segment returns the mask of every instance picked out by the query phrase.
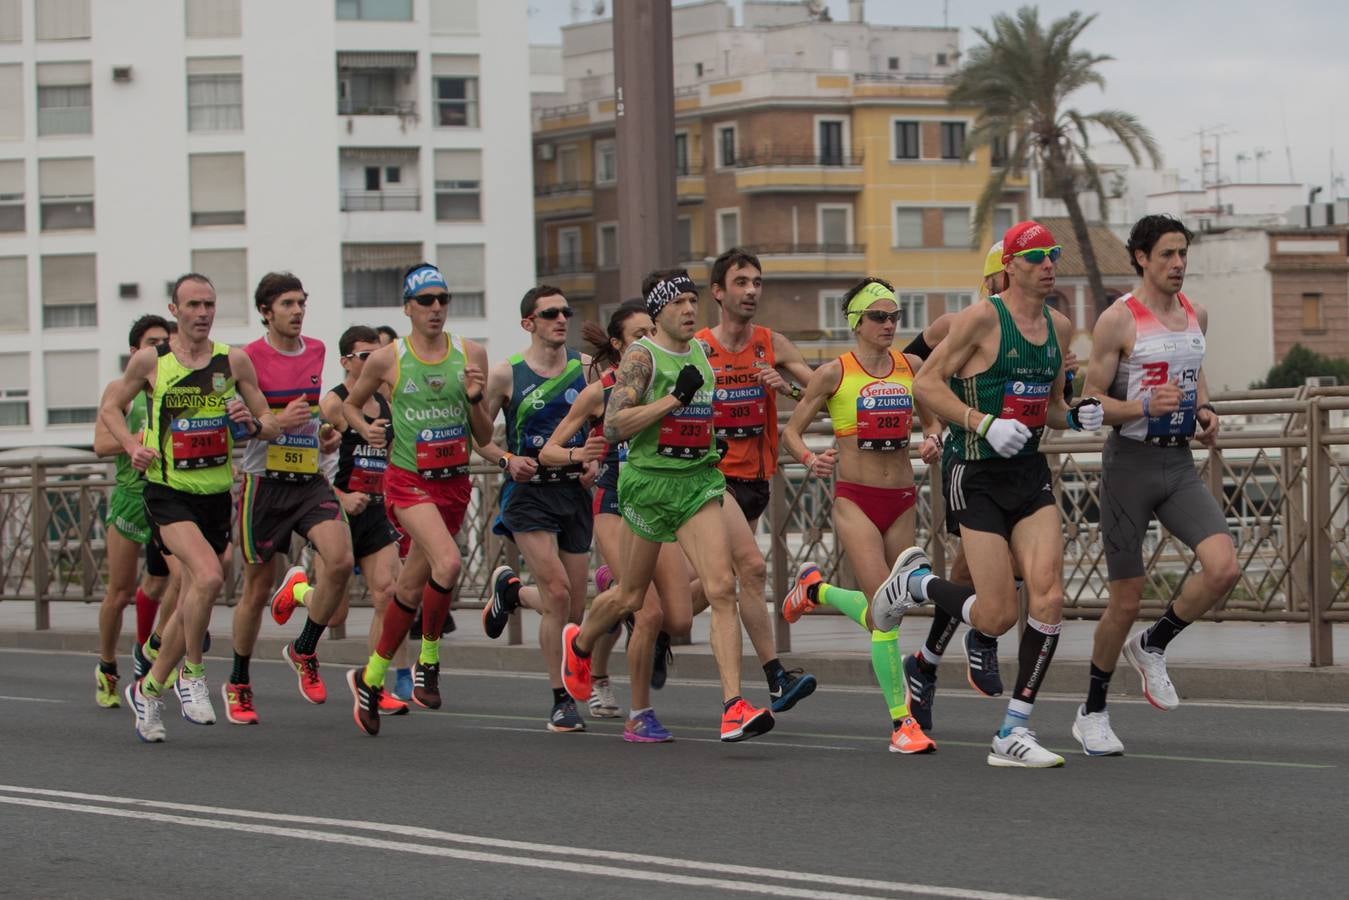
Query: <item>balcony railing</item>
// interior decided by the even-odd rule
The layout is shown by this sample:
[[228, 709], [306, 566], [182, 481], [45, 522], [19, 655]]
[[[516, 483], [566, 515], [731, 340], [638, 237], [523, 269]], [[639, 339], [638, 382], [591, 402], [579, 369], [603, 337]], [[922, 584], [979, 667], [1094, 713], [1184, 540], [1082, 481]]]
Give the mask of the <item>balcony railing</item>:
[[676, 162], [675, 169], [677, 177], [698, 177], [703, 175], [703, 167], [700, 162], [692, 161], [688, 161], [681, 165], [677, 160]]
[[807, 149], [805, 150], [756, 150], [737, 155], [735, 164], [737, 168], [759, 167], [777, 167], [862, 166], [864, 154], [860, 151], [845, 152], [839, 151], [818, 151]]
[[536, 197], [578, 193], [593, 190], [593, 181], [569, 181], [550, 184], [536, 185], [534, 191]]
[[92, 134], [92, 107], [50, 107], [38, 109], [38, 132], [39, 136]]
[[420, 211], [420, 192], [414, 189], [407, 190], [359, 191], [342, 191], [341, 196], [341, 211], [346, 212], [369, 211]]
[[593, 273], [597, 267], [594, 257], [581, 254], [575, 255], [566, 255], [556, 258], [540, 258], [536, 260], [536, 268], [539, 275], [579, 274], [584, 273]]
[[860, 255], [865, 254], [865, 244], [831, 243], [798, 243], [791, 244], [751, 244], [747, 247], [759, 255]]
[[416, 102], [412, 100], [383, 103], [372, 101], [361, 101], [349, 99], [338, 99], [338, 115], [391, 116], [409, 117], [416, 115], [417, 107]]
[[945, 84], [954, 76], [947, 74], [933, 73], [871, 72], [869, 73], [854, 73], [854, 79], [855, 83], [883, 83], [900, 84], [907, 83], [930, 84]]

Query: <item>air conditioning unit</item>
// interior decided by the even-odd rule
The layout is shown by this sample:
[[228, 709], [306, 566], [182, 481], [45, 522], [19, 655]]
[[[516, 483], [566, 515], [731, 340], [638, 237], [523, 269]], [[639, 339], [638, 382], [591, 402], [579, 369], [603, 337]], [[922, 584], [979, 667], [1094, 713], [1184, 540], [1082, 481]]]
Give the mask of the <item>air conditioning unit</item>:
[[136, 299], [140, 297], [140, 287], [138, 283], [119, 283], [119, 297], [122, 299]]
[[1322, 375], [1320, 376], [1310, 376], [1306, 378], [1306, 385], [1309, 387], [1336, 387], [1339, 383], [1337, 376]]
[[132, 67], [128, 65], [126, 66], [114, 66], [112, 70], [113, 81], [120, 83], [127, 83], [132, 81]]
[[542, 143], [537, 146], [536, 150], [537, 160], [546, 162], [551, 161], [555, 158], [555, 149], [553, 144], [549, 143]]

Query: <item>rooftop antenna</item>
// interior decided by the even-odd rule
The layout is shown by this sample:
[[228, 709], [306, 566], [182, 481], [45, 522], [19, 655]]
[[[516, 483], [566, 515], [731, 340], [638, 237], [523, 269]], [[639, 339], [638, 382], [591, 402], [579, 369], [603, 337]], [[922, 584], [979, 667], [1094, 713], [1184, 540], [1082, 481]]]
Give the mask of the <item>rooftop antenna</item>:
[[1280, 107], [1287, 163], [1288, 167], [1288, 179], [1291, 184], [1296, 181], [1294, 174], [1292, 157], [1291, 152], [1291, 146], [1288, 139], [1288, 134], [1286, 114], [1286, 108], [1281, 95], [1280, 102]]
[[1251, 156], [1243, 152], [1238, 152], [1235, 157], [1237, 169], [1237, 180], [1240, 184], [1242, 180], [1242, 164], [1251, 160]]
[[1271, 155], [1269, 151], [1261, 147], [1256, 147], [1254, 154], [1254, 158], [1256, 173], [1256, 183], [1262, 183], [1261, 172], [1261, 162]]

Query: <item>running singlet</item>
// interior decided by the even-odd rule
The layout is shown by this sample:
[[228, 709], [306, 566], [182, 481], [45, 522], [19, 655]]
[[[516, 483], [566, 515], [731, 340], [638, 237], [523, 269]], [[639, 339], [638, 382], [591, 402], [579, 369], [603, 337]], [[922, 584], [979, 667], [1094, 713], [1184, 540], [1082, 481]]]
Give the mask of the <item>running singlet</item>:
[[270, 442], [252, 441], [245, 445], [241, 467], [245, 473], [288, 482], [306, 482], [319, 475], [319, 430], [321, 423], [319, 404], [322, 370], [326, 352], [324, 344], [317, 339], [301, 337], [299, 351], [286, 352], [273, 347], [264, 336], [246, 345], [243, 350], [251, 359], [256, 371], [259, 386], [273, 414], [279, 417], [293, 400], [303, 399], [309, 407], [310, 417], [301, 427], [285, 430]]
[[[617, 444], [607, 444], [606, 455], [601, 461], [598, 475], [595, 482], [597, 488], [617, 491], [619, 467], [627, 459], [628, 443], [624, 441]], [[605, 410], [617, 377], [617, 367], [613, 367], [601, 374], [599, 381], [602, 384]], [[590, 436], [604, 437], [604, 418], [603, 413], [594, 421]]]
[[[141, 472], [133, 468], [129, 456], [124, 453], [118, 455], [115, 460], [115, 486], [117, 490], [134, 497], [138, 497], [143, 493], [144, 479]], [[125, 418], [129, 432], [134, 435], [146, 429], [149, 400], [148, 395], [138, 395], [127, 411]]]
[[[512, 394], [504, 410], [506, 426], [506, 444], [511, 453], [537, 460], [542, 447], [566, 415], [587, 383], [578, 352], [568, 349], [565, 366], [559, 374], [547, 378], [534, 372], [520, 353], [509, 358], [512, 369]], [[531, 483], [548, 483], [580, 479], [584, 466], [578, 463], [555, 467], [539, 465]], [[586, 436], [583, 428], [561, 444], [565, 448], [579, 448], [585, 444]]]
[[392, 396], [394, 442], [390, 458], [393, 465], [431, 480], [448, 478], [466, 474], [469, 463], [469, 445], [468, 404], [464, 381], [466, 358], [461, 337], [446, 334], [446, 352], [442, 358], [433, 362], [420, 359], [411, 346], [410, 338], [404, 338], [399, 345], [396, 359], [397, 371]]
[[838, 358], [843, 367], [843, 377], [834, 393], [829, 396], [829, 418], [834, 422], [834, 434], [840, 437], [857, 436], [857, 450], [902, 450], [909, 445], [909, 435], [913, 433], [913, 370], [902, 352], [890, 350], [890, 374], [876, 376], [864, 369], [853, 352], [846, 353]]
[[[952, 376], [949, 382], [951, 390], [967, 405], [983, 413], [1006, 419], [1017, 419], [1031, 429], [1032, 435], [1015, 457], [1028, 457], [1038, 452], [1038, 444], [1045, 426], [1051, 388], [1061, 366], [1061, 358], [1052, 318], [1048, 306], [1043, 311], [1049, 335], [1044, 344], [1033, 344], [1023, 336], [999, 296], [988, 298], [998, 312], [1001, 338], [997, 356], [991, 368], [967, 378]], [[953, 423], [949, 427], [960, 459], [967, 461], [1001, 458], [987, 442], [975, 432]]]
[[703, 383], [690, 404], [676, 409], [629, 439], [628, 464], [640, 469], [666, 474], [676, 474], [693, 470], [717, 461], [713, 423], [713, 395], [714, 375], [700, 342], [696, 340], [690, 342], [688, 351], [681, 354], [664, 349], [644, 336], [637, 342], [650, 353], [653, 361], [652, 377], [644, 398], [645, 403], [654, 402], [672, 392], [683, 366], [691, 364], [698, 368], [703, 377]]
[[150, 466], [145, 472], [149, 481], [189, 494], [215, 494], [229, 491], [234, 483], [230, 458], [233, 441], [225, 406], [235, 395], [235, 382], [229, 360], [229, 345], [213, 341], [211, 358], [203, 369], [190, 369], [180, 363], [167, 342], [159, 345], [156, 373], [144, 443], [160, 452], [159, 464]]
[[[383, 495], [383, 480], [388, 458], [388, 447], [372, 448], [355, 428], [349, 427], [342, 432], [338, 453], [338, 460], [334, 486], [346, 493], [365, 493], [375, 498]], [[388, 401], [377, 391], [374, 395], [378, 410], [375, 418], [363, 414], [367, 425], [378, 419], [391, 420], [391, 412]], [[340, 400], [345, 401], [349, 393], [344, 383], [330, 389]]]
[[735, 478], [757, 480], [770, 478], [776, 470], [779, 435], [777, 425], [776, 392], [761, 385], [758, 380], [758, 372], [775, 368], [771, 329], [753, 325], [750, 342], [738, 352], [732, 353], [716, 341], [711, 328], [703, 328], [695, 335], [707, 346], [707, 356], [716, 376], [713, 423], [716, 437], [727, 442], [727, 450], [719, 466], [725, 476]]
[[1181, 390], [1181, 406], [1175, 412], [1134, 419], [1115, 428], [1123, 437], [1165, 445], [1185, 443], [1195, 433], [1198, 378], [1206, 350], [1206, 340], [1192, 306], [1183, 294], [1176, 295], [1187, 316], [1186, 328], [1180, 331], [1171, 331], [1140, 301], [1129, 293], [1115, 302], [1126, 304], [1134, 318], [1136, 333], [1132, 352], [1119, 360], [1115, 378], [1109, 389], [1110, 397], [1121, 400], [1135, 400], [1166, 382], [1176, 382]]

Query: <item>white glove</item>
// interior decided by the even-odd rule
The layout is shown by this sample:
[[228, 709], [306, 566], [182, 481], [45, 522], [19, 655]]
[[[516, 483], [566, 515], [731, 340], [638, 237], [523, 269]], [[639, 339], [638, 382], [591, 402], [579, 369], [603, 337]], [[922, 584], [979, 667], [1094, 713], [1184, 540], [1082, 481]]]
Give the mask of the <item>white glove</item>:
[[987, 427], [981, 427], [980, 432], [984, 438], [1001, 457], [1009, 458], [1017, 454], [1032, 436], [1032, 431], [1018, 420], [995, 418], [986, 417]]
[[1100, 402], [1094, 398], [1086, 398], [1074, 408], [1074, 417], [1078, 426], [1077, 430], [1086, 431], [1095, 431], [1102, 427], [1104, 419], [1104, 409]]

